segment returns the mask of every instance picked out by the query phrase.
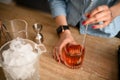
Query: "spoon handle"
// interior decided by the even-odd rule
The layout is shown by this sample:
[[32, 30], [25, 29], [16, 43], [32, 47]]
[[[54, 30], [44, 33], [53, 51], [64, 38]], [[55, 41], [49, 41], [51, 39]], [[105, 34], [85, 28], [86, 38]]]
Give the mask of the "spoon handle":
[[85, 33], [83, 39], [82, 45], [84, 48], [85, 45], [87, 33], [88, 25], [86, 25], [85, 28]]

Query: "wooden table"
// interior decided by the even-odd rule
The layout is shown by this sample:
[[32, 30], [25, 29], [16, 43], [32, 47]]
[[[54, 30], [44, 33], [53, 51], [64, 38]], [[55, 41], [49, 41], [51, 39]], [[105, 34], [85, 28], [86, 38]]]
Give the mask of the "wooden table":
[[[41, 23], [43, 26], [42, 34], [44, 35], [44, 42], [43, 42], [47, 49], [47, 52], [41, 55], [40, 58], [40, 76], [41, 76], [40, 80], [118, 80], [118, 71], [117, 54], [117, 50], [119, 44], [120, 46], [120, 39], [114, 38], [106, 39], [108, 38], [103, 38], [87, 35], [86, 46], [86, 51], [84, 61], [82, 67], [78, 69], [71, 69], [65, 66], [64, 64], [56, 62], [52, 57], [52, 51], [55, 44], [58, 40], [58, 38], [56, 32], [56, 25], [51, 16], [51, 15], [37, 10], [33, 10], [31, 9], [18, 6], [12, 6], [8, 5], [0, 4], [0, 19], [4, 20], [19, 19], [23, 19], [27, 21], [29, 25], [28, 28], [29, 33], [31, 40], [34, 35], [35, 34], [32, 28], [32, 25], [37, 22], [37, 23]], [[71, 32], [73, 33], [73, 36], [78, 43], [80, 42], [83, 35], [80, 35], [77, 29], [71, 28]], [[0, 80], [4, 80], [2, 71], [0, 71]], [[2, 44], [1, 42], [0, 44]]]

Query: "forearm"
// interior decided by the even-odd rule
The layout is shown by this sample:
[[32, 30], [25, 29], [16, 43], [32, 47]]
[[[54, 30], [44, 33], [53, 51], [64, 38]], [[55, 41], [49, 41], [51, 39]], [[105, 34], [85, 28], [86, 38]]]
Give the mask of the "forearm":
[[112, 17], [114, 18], [118, 16], [120, 16], [120, 0], [119, 3], [118, 3], [110, 8], [111, 12], [112, 12]]
[[[62, 15], [55, 17], [55, 21], [57, 25], [57, 27], [58, 27], [62, 25], [69, 25], [67, 23], [66, 16]], [[71, 34], [70, 30], [66, 30], [60, 34], [60, 36], [65, 35]]]
[[[54, 18], [57, 25], [57, 27], [58, 27], [62, 25], [69, 25], [67, 24], [66, 15], [66, 4], [65, 0], [49, 0], [50, 5], [53, 18]], [[60, 34], [60, 37], [63, 33], [65, 35], [70, 34], [70, 30], [66, 30]], [[57, 28], [56, 27], [56, 29], [57, 29]]]
[[49, 2], [50, 7], [53, 18], [58, 18], [56, 17], [62, 15], [66, 16], [66, 4], [65, 0], [48, 0]]
[[67, 23], [66, 16], [62, 15], [55, 17], [55, 21], [57, 25], [58, 26], [63, 25], [67, 25]]

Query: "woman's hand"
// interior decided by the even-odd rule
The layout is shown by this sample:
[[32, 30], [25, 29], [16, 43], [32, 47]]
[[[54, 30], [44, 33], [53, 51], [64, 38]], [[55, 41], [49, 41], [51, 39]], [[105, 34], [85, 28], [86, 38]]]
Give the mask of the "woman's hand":
[[[112, 13], [109, 7], [105, 5], [101, 6], [100, 6], [96, 8], [89, 13], [86, 14], [87, 18], [84, 22], [83, 20], [83, 25], [92, 24], [93, 24], [95, 25], [91, 27], [95, 29], [106, 27], [109, 23], [110, 25], [111, 20], [112, 22], [113, 16], [112, 18]], [[96, 24], [100, 22], [101, 22], [103, 23], [101, 24]]]
[[67, 43], [72, 44], [76, 44], [76, 43], [72, 36], [70, 31], [69, 30], [65, 30], [64, 32], [60, 34], [60, 38], [54, 49], [53, 53], [53, 57], [58, 61], [60, 62], [62, 58], [61, 56], [62, 54], [61, 55], [63, 47], [67, 45], [65, 44], [69, 44]]

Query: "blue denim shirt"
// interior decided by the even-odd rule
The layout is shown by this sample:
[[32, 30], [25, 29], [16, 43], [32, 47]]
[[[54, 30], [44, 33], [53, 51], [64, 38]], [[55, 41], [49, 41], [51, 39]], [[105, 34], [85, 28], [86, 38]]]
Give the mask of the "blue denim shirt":
[[[92, 10], [101, 5], [108, 5], [110, 7], [116, 3], [117, 3], [117, 0], [92, 0], [92, 3], [91, 0], [47, 0], [49, 1], [52, 14], [53, 18], [54, 17], [61, 15], [65, 15], [67, 19], [68, 24], [75, 26], [76, 26], [77, 23], [80, 22], [80, 27], [79, 29], [81, 30], [79, 30], [81, 34], [84, 34], [85, 28], [82, 24], [82, 22], [85, 20], [86, 16], [85, 18], [84, 14]], [[103, 37], [114, 37], [120, 30], [120, 16], [119, 16], [115, 18], [107, 27], [98, 29], [94, 29], [90, 26], [94, 26], [93, 25], [89, 25], [87, 33], [91, 35]]]

